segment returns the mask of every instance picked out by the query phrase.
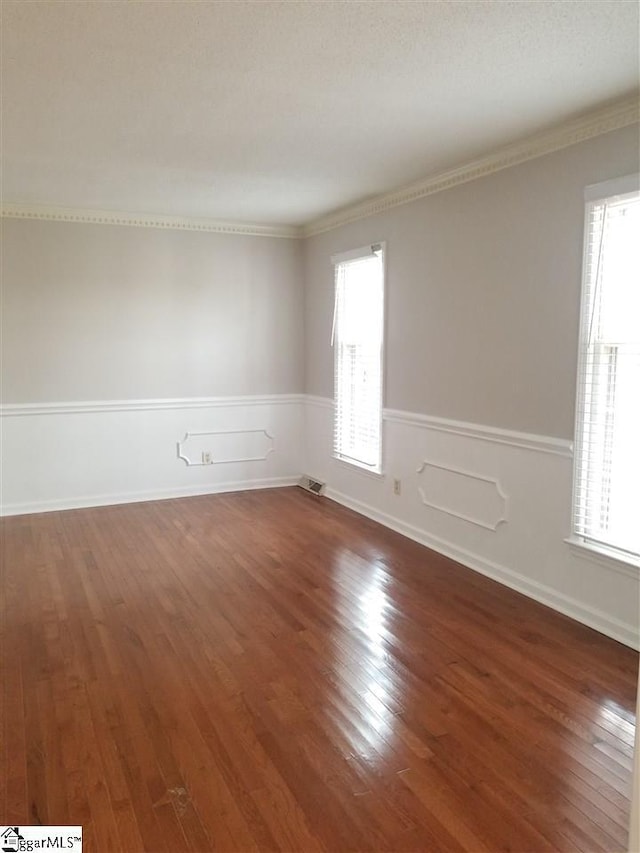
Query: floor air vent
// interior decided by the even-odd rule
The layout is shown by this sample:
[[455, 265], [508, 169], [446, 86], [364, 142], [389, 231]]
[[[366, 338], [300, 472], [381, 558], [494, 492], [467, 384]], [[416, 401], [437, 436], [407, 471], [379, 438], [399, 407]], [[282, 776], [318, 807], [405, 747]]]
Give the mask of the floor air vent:
[[323, 495], [325, 484], [307, 475], [303, 475], [300, 481], [299, 485], [306, 490], [318, 496]]

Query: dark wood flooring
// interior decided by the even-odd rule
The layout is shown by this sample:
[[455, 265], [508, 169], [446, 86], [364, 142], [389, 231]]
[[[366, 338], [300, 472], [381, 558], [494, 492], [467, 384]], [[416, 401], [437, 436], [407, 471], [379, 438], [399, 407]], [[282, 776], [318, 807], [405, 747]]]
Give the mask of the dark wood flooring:
[[3, 520], [1, 823], [83, 824], [86, 851], [366, 851], [617, 851], [626, 849], [638, 655], [633, 651], [341, 507], [297, 489], [280, 489], [8, 518]]

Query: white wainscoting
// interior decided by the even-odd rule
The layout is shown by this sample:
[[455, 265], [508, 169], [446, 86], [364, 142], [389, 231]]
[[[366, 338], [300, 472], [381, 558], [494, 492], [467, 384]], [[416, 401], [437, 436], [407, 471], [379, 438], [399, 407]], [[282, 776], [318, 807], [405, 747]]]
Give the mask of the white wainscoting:
[[[572, 449], [570, 442], [392, 410], [384, 412], [383, 477], [375, 477], [332, 459], [332, 400], [308, 396], [306, 400], [306, 473], [327, 483], [327, 496], [475, 570], [493, 578], [632, 647], [639, 648], [640, 572], [632, 566], [584, 554], [564, 541], [570, 532]], [[401, 479], [401, 495], [393, 493], [393, 479]], [[426, 475], [432, 475], [426, 492]]]
[[[13, 405], [1, 407], [2, 447], [1, 514], [8, 515], [295, 484], [303, 472], [327, 483], [327, 496], [389, 527], [633, 647], [639, 647], [640, 571], [612, 559], [586, 553], [565, 541], [569, 534], [572, 455], [570, 442], [404, 412], [384, 411], [384, 476], [373, 475], [332, 459], [332, 400], [300, 395], [170, 400], [101, 401]], [[195, 455], [183, 454], [198, 464], [187, 465], [178, 448], [188, 435], [197, 441]], [[401, 495], [393, 494], [393, 479], [401, 479]], [[201, 464], [204, 452], [211, 452], [211, 464]]]
[[[7, 405], [0, 409], [2, 433], [2, 471], [0, 509], [3, 515], [27, 513], [247, 489], [289, 485], [296, 483], [302, 470], [303, 395], [274, 395], [257, 397], [202, 398], [163, 400], [100, 401]], [[195, 447], [197, 465], [187, 465], [179, 447]], [[211, 453], [211, 464], [201, 464], [204, 451]], [[192, 439], [191, 445], [183, 443], [187, 435]]]

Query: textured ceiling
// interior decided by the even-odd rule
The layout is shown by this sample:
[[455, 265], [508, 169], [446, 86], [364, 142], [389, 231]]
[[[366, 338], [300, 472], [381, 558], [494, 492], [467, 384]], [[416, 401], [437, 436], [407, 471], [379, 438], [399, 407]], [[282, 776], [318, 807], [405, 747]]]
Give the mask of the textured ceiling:
[[355, 2], [161, 2], [17, 2], [2, 0], [3, 201], [271, 223], [303, 224], [331, 211], [457, 165], [633, 92], [638, 84], [638, 2], [599, 2], [562, 0], [454, 2]]

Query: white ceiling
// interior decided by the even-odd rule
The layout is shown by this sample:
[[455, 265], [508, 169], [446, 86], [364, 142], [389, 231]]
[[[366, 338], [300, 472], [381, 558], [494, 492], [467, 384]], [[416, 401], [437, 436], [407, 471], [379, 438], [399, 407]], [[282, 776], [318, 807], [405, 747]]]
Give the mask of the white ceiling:
[[51, 205], [296, 225], [467, 161], [632, 92], [638, 87], [638, 2], [547, 0], [508, 2], [429, 2], [394, 0], [300, 2], [170, 2], [74, 2], [17, 2], [2, 0], [3, 200], [10, 203]]

